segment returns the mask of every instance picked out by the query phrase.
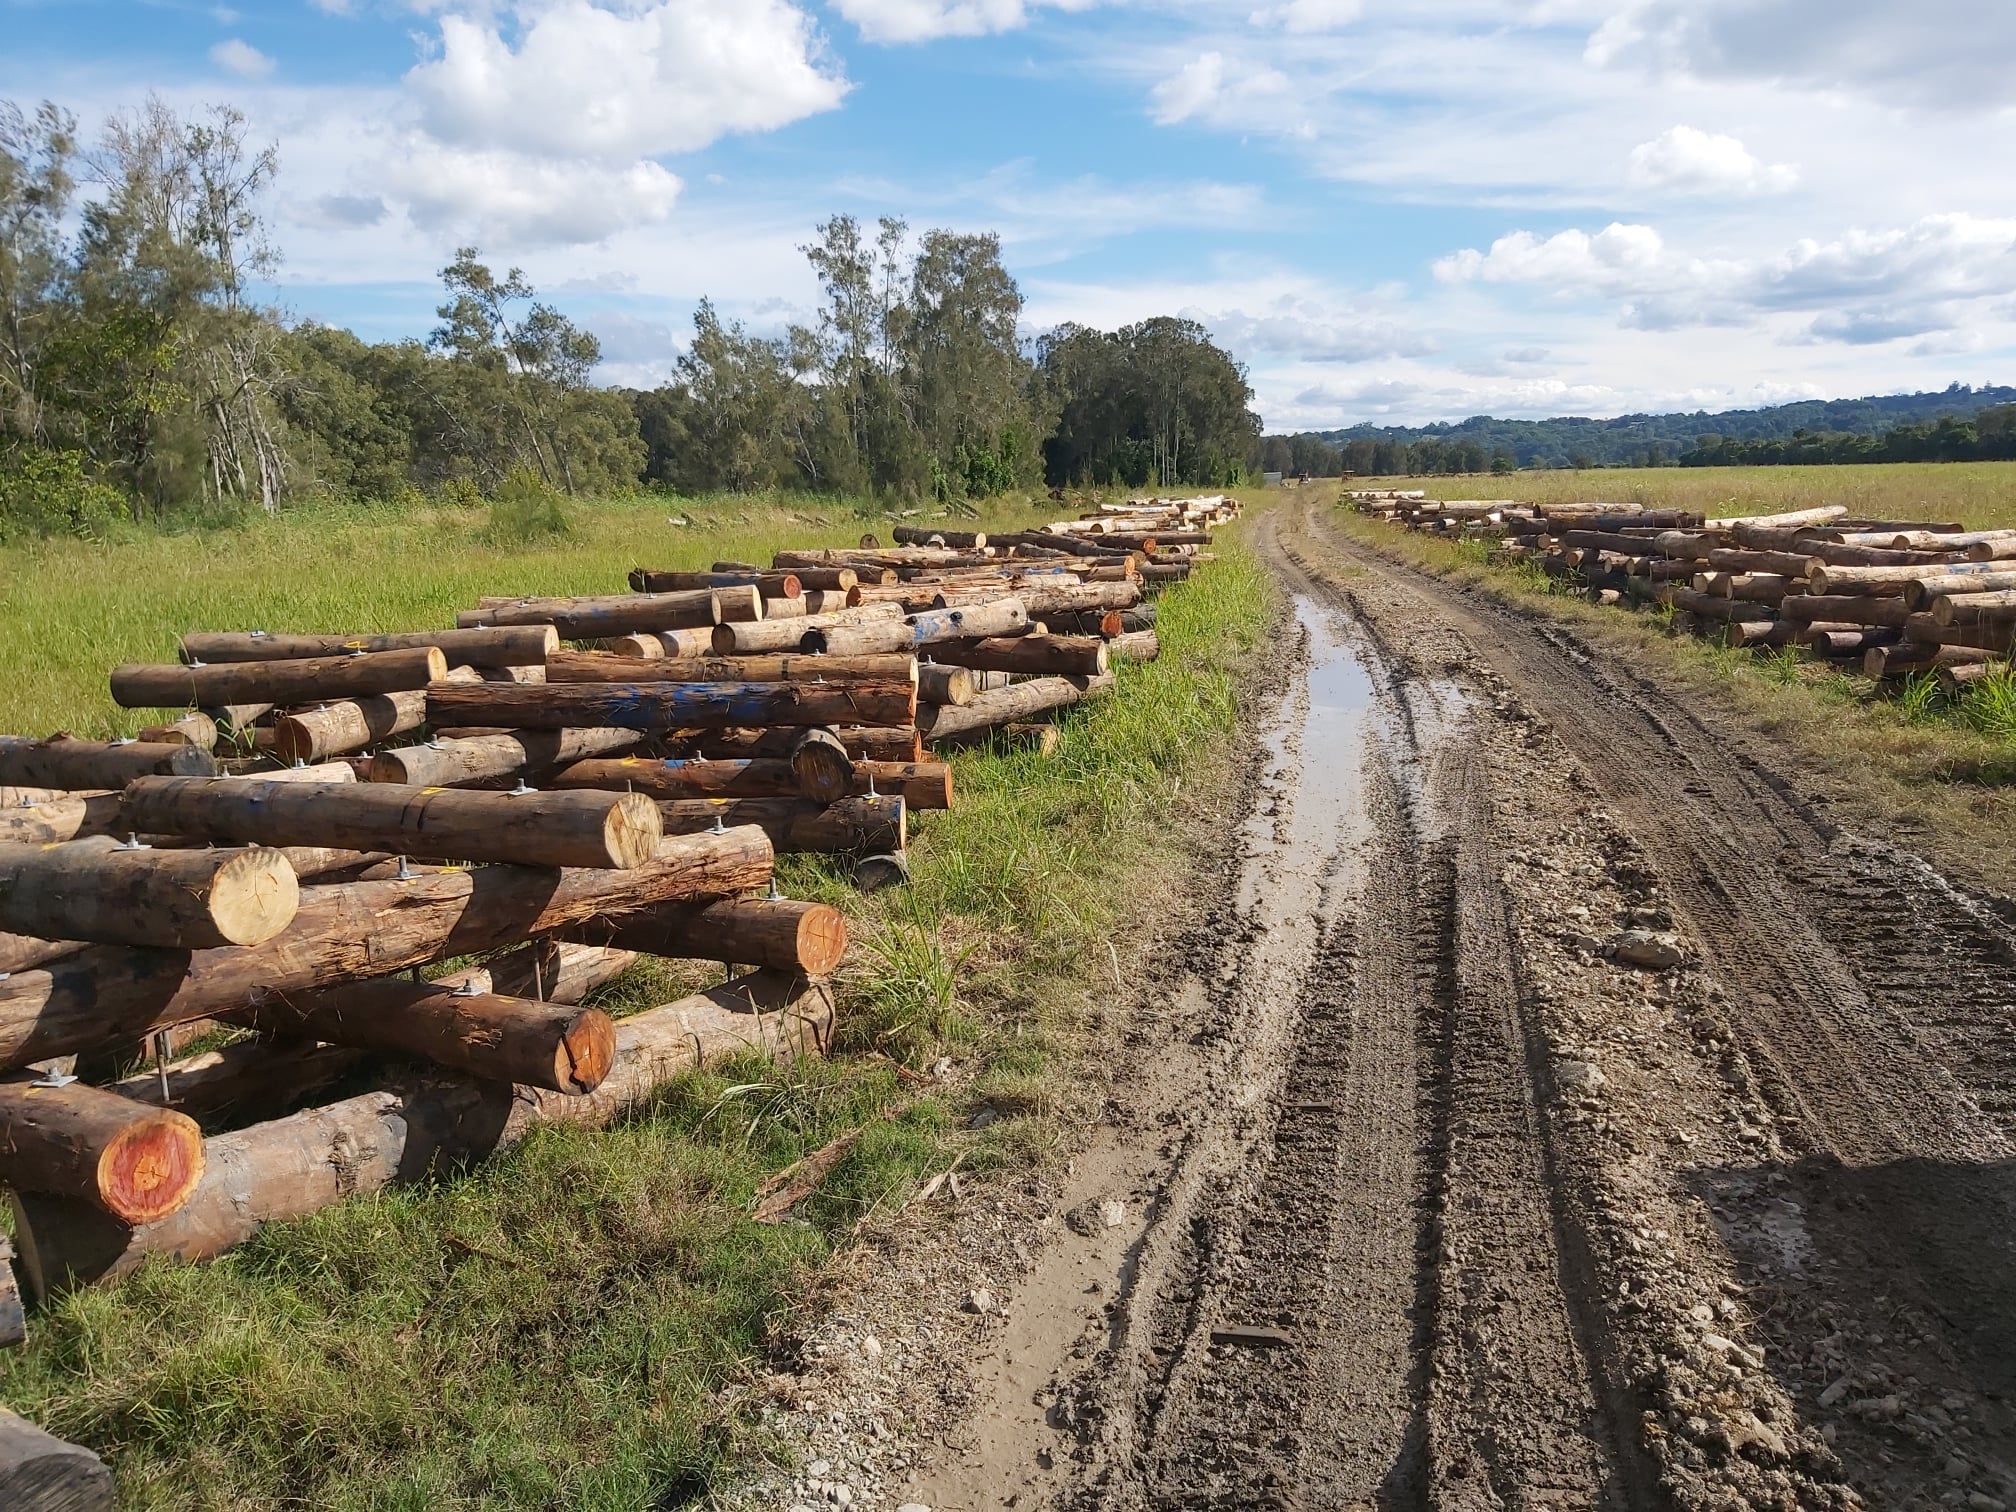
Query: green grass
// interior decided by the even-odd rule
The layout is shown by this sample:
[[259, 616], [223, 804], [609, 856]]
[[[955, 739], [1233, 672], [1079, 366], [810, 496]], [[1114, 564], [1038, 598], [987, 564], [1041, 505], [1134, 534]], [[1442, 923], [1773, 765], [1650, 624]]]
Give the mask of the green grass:
[[2016, 462], [1707, 468], [1607, 469], [1519, 472], [1507, 475], [1351, 480], [1351, 487], [1419, 487], [1440, 498], [1502, 498], [1545, 504], [1598, 500], [1690, 509], [1711, 515], [1747, 515], [1833, 504], [1846, 505], [1859, 516], [1934, 521], [1955, 520], [1980, 529], [2016, 526]]
[[[114, 1287], [68, 1298], [33, 1318], [31, 1345], [0, 1360], [0, 1399], [51, 1430], [107, 1452], [131, 1507], [643, 1508], [705, 1495], [766, 1449], [748, 1410], [767, 1346], [837, 1249], [957, 1157], [970, 1172], [1019, 1166], [1056, 1148], [1086, 1047], [1087, 1016], [1112, 981], [1106, 938], [1176, 862], [1163, 840], [1179, 791], [1219, 771], [1236, 719], [1235, 693], [1274, 611], [1269, 576], [1233, 533], [1214, 568], [1162, 597], [1163, 660], [1123, 669], [1117, 693], [1064, 715], [1058, 756], [973, 752], [955, 756], [958, 808], [914, 823], [911, 888], [862, 899], [820, 858], [786, 858], [785, 890], [848, 910], [858, 944], [841, 984], [842, 1054], [788, 1071], [753, 1061], [679, 1078], [646, 1113], [600, 1134], [551, 1129], [454, 1180], [388, 1192], [268, 1229], [245, 1248], [200, 1269], [155, 1264]], [[109, 659], [165, 654], [183, 624], [345, 629], [437, 623], [480, 591], [608, 591], [638, 562], [691, 564], [879, 528], [842, 507], [709, 503], [707, 535], [666, 527], [663, 501], [577, 510], [574, 535], [552, 546], [503, 552], [477, 539], [486, 521], [406, 521], [354, 514], [92, 552], [66, 547], [37, 553], [19, 612], [1, 627], [13, 688], [35, 701], [7, 725], [92, 728]], [[764, 1179], [852, 1130], [861, 1134], [793, 1224], [758, 1226], [745, 1211]], [[610, 992], [617, 1007], [644, 1007], [691, 984], [677, 964], [636, 972]], [[917, 1076], [942, 1056], [961, 1073], [947, 1084]], [[1024, 522], [1047, 507], [1020, 503], [987, 514]]]

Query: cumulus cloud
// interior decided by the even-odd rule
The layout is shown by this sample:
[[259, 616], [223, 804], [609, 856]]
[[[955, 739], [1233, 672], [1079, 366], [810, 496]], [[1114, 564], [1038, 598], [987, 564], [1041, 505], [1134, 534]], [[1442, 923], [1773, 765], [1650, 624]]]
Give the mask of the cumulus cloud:
[[662, 223], [671, 215], [682, 187], [680, 179], [653, 161], [611, 165], [536, 158], [513, 152], [468, 150], [422, 140], [387, 169], [386, 189], [404, 203], [414, 224], [427, 231], [513, 246], [559, 245], [600, 241], [619, 232]]
[[558, 0], [519, 7], [515, 29], [472, 14], [450, 14], [442, 18], [439, 54], [406, 76], [431, 135], [446, 143], [564, 157], [637, 158], [697, 150], [732, 132], [771, 130], [838, 106], [849, 86], [824, 58], [818, 31], [809, 14], [784, 0], [667, 0], [646, 4]]
[[1948, 214], [1924, 217], [1904, 227], [1850, 230], [1830, 240], [1801, 239], [1776, 254], [1754, 257], [1703, 257], [1676, 252], [1651, 226], [1614, 224], [1593, 235], [1574, 228], [1545, 238], [1521, 230], [1500, 238], [1486, 251], [1466, 249], [1435, 261], [1433, 272], [1444, 283], [1525, 284], [1557, 299], [1622, 298], [1620, 324], [1643, 332], [1751, 324], [1777, 314], [1818, 312], [1795, 338], [1863, 346], [1951, 328], [1966, 318], [1966, 302], [2016, 295], [2016, 219]]
[[834, 0], [835, 8], [871, 41], [883, 43], [911, 43], [953, 36], [980, 36], [1010, 31], [1026, 25], [1034, 8], [1076, 11], [1087, 9], [1098, 0]]
[[1339, 29], [1359, 19], [1364, 11], [1363, 0], [1287, 0], [1287, 3], [1267, 6], [1253, 12], [1249, 20], [1255, 25], [1276, 27], [1291, 33], [1316, 33]]
[[1704, 195], [1752, 195], [1787, 191], [1797, 183], [1797, 169], [1789, 164], [1763, 164], [1737, 137], [1711, 133], [1680, 124], [1635, 148], [1629, 157], [1627, 181], [1636, 188]]
[[256, 80], [267, 78], [275, 69], [275, 60], [240, 38], [230, 38], [210, 48], [209, 57], [215, 65], [243, 79]]
[[1906, 7], [1891, 0], [1637, 0], [1594, 31], [1584, 56], [1601, 66], [1631, 65], [1700, 77], [1782, 80], [1817, 88], [1847, 89], [1944, 109], [2016, 102], [2016, 7], [1982, 0], [1920, 0]]

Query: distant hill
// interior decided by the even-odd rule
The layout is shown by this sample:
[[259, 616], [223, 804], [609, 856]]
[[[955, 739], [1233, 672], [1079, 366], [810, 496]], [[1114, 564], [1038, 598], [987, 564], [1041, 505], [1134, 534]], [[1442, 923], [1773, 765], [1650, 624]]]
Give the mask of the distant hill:
[[1340, 447], [1354, 440], [1411, 446], [1426, 442], [1460, 447], [1473, 442], [1487, 456], [1508, 453], [1518, 466], [1635, 465], [1671, 462], [1705, 436], [1750, 441], [1788, 437], [1799, 431], [1875, 435], [1903, 425], [1935, 422], [1946, 417], [1970, 418], [1989, 407], [2016, 403], [2016, 387], [1954, 385], [1942, 391], [1823, 401], [1803, 401], [1756, 409], [1668, 414], [1631, 414], [1609, 419], [1565, 417], [1533, 421], [1478, 416], [1458, 422], [1415, 427], [1354, 426], [1344, 429], [1303, 433]]

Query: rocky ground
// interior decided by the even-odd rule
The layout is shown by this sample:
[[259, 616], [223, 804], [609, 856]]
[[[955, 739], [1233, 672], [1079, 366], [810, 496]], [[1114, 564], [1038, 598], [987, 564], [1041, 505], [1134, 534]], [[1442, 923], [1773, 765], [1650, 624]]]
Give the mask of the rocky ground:
[[748, 1505], [899, 1507], [2004, 1507], [2016, 1494], [2013, 1128], [2016, 1094], [2016, 939], [2007, 902], [1963, 887], [1867, 825], [1848, 827], [1794, 764], [1569, 633], [1351, 543], [1311, 501], [1280, 506], [1256, 527], [1298, 616], [1248, 784], [1201, 819], [1208, 863], [1142, 951], [1140, 1000], [1111, 1013], [1110, 1093], [1070, 1167], [1037, 1179], [940, 1189], [856, 1257], [827, 1312], [770, 1381], [771, 1416], [801, 1473], [750, 1490]]

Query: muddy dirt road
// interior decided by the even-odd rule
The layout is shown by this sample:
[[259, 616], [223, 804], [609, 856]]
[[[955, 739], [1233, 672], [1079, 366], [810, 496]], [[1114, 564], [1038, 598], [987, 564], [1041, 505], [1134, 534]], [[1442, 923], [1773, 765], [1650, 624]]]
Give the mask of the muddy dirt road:
[[1135, 1062], [990, 1341], [971, 1419], [908, 1492], [930, 1507], [1684, 1508], [2016, 1506], [2016, 937], [2003, 904], [1956, 887], [1905, 850], [1842, 827], [1805, 795], [1785, 753], [1746, 747], [1639, 676], [1560, 630], [1354, 544], [1314, 500], [1280, 505], [1257, 523], [1261, 549], [1295, 596], [1298, 642], [1252, 818], [1161, 956], [1160, 1001], [1131, 1032]]

